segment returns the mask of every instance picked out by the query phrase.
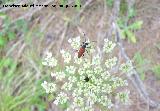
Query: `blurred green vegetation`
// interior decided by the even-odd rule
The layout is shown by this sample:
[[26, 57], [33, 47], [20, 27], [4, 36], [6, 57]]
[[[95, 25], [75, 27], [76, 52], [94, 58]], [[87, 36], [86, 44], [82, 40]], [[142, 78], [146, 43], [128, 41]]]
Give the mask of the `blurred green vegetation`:
[[[35, 66], [28, 67], [28, 65], [22, 60], [21, 62], [15, 58], [9, 55], [7, 56], [4, 54], [0, 54], [0, 104], [0, 111], [30, 111], [34, 109], [35, 108], [39, 111], [45, 111], [47, 108], [49, 100], [49, 95], [46, 95], [46, 94], [40, 84], [44, 81], [42, 80], [49, 78], [49, 74], [43, 75], [43, 79], [39, 73], [39, 78], [37, 78], [37, 76], [36, 71], [33, 70]], [[38, 65], [40, 73], [43, 69], [40, 59], [41, 58], [35, 57], [36, 53], [35, 48], [33, 48], [32, 43], [33, 36], [35, 37], [39, 37], [43, 36], [37, 34], [41, 34], [36, 26], [30, 29], [28, 27], [28, 22], [22, 19], [16, 21], [16, 22], [12, 23], [10, 17], [3, 13], [0, 13], [0, 17], [2, 20], [2, 29], [0, 33], [0, 52], [5, 52], [10, 54], [14, 53], [13, 47], [12, 47], [7, 50], [6, 49], [7, 44], [12, 41], [23, 40], [26, 45], [32, 46], [29, 50], [29, 51], [22, 54], [30, 61], [34, 62], [34, 64]], [[24, 38], [19, 38], [20, 36]]]
[[5, 14], [4, 13], [0, 13], [0, 17], [2, 20], [3, 26], [2, 24], [2, 29], [0, 33], [0, 48], [5, 46], [5, 44], [6, 46], [8, 42], [16, 38], [16, 33], [18, 32], [20, 34], [25, 34], [29, 31], [28, 30], [27, 22], [22, 19], [18, 20], [14, 23], [11, 23], [11, 19]]
[[150, 63], [149, 60], [145, 59], [140, 52], [136, 52], [133, 59], [134, 59], [135, 63], [136, 69], [138, 72], [142, 81], [143, 80], [145, 79], [145, 72], [149, 70], [150, 69], [146, 66]]
[[44, 111], [47, 105], [45, 101], [42, 99], [44, 98], [46, 94], [45, 93], [42, 89], [41, 87], [42, 79], [36, 80], [36, 77], [31, 72], [23, 70], [13, 59], [9, 58], [2, 58], [0, 61], [0, 91], [1, 89], [0, 96], [0, 111], [22, 111], [23, 108], [23, 111], [30, 111], [33, 106], [33, 105], [39, 109], [39, 111]]
[[124, 19], [119, 19], [117, 22], [119, 26], [121, 31], [121, 35], [122, 39], [126, 39], [127, 38], [130, 42], [135, 43], [137, 42], [136, 35], [135, 37], [134, 31], [140, 29], [141, 29], [143, 22], [141, 21], [136, 21], [133, 23], [129, 25], [125, 25], [125, 23]]
[[123, 39], [127, 39], [130, 41], [128, 42], [135, 43], [137, 42], [137, 39], [134, 33], [135, 31], [141, 29], [143, 22], [144, 21], [138, 20], [134, 21], [136, 22], [130, 23], [130, 18], [131, 20], [134, 16], [135, 18], [136, 12], [135, 8], [134, 6], [130, 7], [128, 7], [128, 4], [126, 0], [122, 0], [120, 4], [120, 17], [117, 21], [117, 23], [120, 29], [121, 34], [121, 38]]
[[114, 0], [106, 0], [107, 5], [110, 7], [114, 6], [113, 5]]
[[160, 64], [153, 66], [152, 70], [158, 79], [160, 79]]

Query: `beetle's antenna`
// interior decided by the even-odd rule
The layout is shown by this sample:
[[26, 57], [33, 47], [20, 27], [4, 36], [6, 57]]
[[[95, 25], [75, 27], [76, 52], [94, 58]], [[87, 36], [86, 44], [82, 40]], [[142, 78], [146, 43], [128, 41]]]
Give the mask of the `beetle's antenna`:
[[84, 32], [83, 31], [84, 40], [85, 38], [84, 44], [86, 41], [86, 36]]

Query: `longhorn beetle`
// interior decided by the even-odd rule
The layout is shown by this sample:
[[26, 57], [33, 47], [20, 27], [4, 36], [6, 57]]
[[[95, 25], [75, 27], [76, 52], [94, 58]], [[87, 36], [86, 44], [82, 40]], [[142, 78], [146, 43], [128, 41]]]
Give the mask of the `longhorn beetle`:
[[[92, 46], [88, 47], [89, 43], [90, 42], [86, 42], [86, 38], [84, 42], [82, 42], [82, 44], [79, 50], [78, 51], [78, 58], [82, 57], [82, 55], [83, 57], [86, 50], [87, 54], [89, 52], [85, 49], [88, 48], [92, 48], [90, 47]], [[91, 42], [95, 42], [97, 41], [93, 41]], [[85, 34], [84, 35], [85, 37]]]

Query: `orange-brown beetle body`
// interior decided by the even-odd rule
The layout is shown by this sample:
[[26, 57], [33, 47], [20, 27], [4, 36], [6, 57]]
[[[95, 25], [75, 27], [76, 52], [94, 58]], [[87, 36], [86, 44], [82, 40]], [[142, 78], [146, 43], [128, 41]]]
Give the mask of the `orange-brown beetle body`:
[[81, 47], [78, 52], [78, 58], [81, 58], [79, 57], [84, 56], [84, 53], [87, 47], [87, 45], [90, 43], [83, 42], [83, 45], [82, 43]]

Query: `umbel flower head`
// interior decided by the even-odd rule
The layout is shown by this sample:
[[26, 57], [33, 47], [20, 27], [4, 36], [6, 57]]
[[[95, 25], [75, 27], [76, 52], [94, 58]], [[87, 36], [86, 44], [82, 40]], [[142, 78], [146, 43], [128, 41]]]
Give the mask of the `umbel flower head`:
[[[115, 56], [107, 59], [107, 60], [102, 59], [98, 54], [93, 54], [92, 53], [93, 57], [89, 56], [78, 58], [77, 54], [72, 54], [67, 51], [63, 50], [61, 50], [62, 58], [64, 61], [63, 67], [64, 65], [64, 67], [57, 71], [53, 68], [54, 69], [51, 73], [52, 78], [54, 78], [54, 82], [48, 84], [45, 80], [43, 84], [42, 82], [42, 86], [46, 91], [46, 93], [51, 93], [55, 92], [57, 95], [53, 103], [57, 105], [69, 104], [66, 110], [67, 111], [94, 111], [95, 105], [101, 109], [102, 110], [106, 110], [111, 108], [114, 107], [113, 99], [116, 99], [120, 101], [125, 103], [127, 102], [129, 98], [129, 94], [126, 88], [126, 90], [121, 92], [116, 92], [118, 91], [117, 89], [122, 87], [126, 87], [127, 89], [128, 84], [127, 80], [121, 78], [111, 73], [110, 70], [116, 66], [118, 60]], [[107, 57], [107, 54], [112, 52], [116, 46], [116, 44], [111, 41], [105, 38], [104, 43], [103, 52]], [[78, 37], [70, 39], [68, 41], [73, 49], [77, 49], [80, 48], [80, 38], [78, 35]], [[41, 64], [45, 65], [52, 66], [56, 67], [55, 64], [57, 60], [51, 61], [50, 62], [48, 58], [54, 58], [50, 52], [47, 57], [43, 59], [47, 61], [47, 62]], [[120, 67], [120, 71], [121, 71], [125, 73], [131, 70], [132, 66], [127, 62], [126, 64], [122, 64]], [[50, 65], [50, 64], [54, 64], [55, 65]]]

